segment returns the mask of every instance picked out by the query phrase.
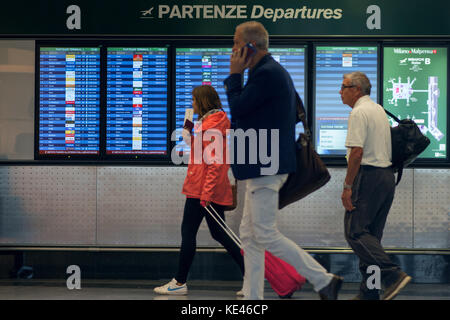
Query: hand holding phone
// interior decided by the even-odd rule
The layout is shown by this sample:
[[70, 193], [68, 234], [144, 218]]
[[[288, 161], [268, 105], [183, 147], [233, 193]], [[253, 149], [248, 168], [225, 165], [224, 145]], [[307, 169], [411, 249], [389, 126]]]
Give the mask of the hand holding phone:
[[245, 46], [247, 49], [247, 54], [245, 60], [247, 63], [249, 59], [256, 54], [257, 50], [255, 46], [249, 42]]
[[250, 67], [251, 58], [257, 53], [257, 49], [251, 43], [247, 43], [247, 44], [240, 48], [239, 50], [233, 51], [230, 60], [230, 74], [234, 74], [237, 73], [241, 74], [245, 71], [244, 70]]
[[184, 124], [183, 128], [186, 129], [190, 132], [191, 132], [194, 126], [194, 123], [188, 119], [186, 119]]
[[185, 115], [183, 128], [187, 129], [190, 133], [191, 132], [194, 126], [193, 119], [193, 114], [194, 112], [192, 108], [189, 108], [185, 110]]

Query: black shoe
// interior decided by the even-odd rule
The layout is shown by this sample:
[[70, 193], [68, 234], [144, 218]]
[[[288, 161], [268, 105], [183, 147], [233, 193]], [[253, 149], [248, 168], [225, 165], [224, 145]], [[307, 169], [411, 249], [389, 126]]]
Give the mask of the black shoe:
[[329, 284], [318, 292], [321, 300], [337, 300], [338, 295], [338, 291], [339, 291], [343, 282], [343, 278], [339, 276], [335, 275], [333, 275], [333, 277]]
[[382, 300], [390, 300], [394, 298], [411, 280], [412, 278], [402, 271], [399, 271], [399, 274], [395, 281], [393, 281], [390, 285], [386, 286]]

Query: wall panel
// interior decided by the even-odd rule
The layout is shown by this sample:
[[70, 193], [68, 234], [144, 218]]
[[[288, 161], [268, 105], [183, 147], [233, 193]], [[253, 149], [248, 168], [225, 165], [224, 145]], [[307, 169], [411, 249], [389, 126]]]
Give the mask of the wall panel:
[[414, 248], [450, 248], [450, 170], [444, 169], [415, 169], [414, 180]]
[[[178, 247], [181, 240], [180, 229], [185, 199], [181, 192], [187, 167], [80, 167], [58, 166], [2, 166], [0, 170], [0, 243], [11, 245], [66, 245]], [[449, 248], [449, 222], [450, 202], [449, 197], [450, 169], [407, 169], [398, 187], [385, 230], [383, 245], [388, 248]], [[332, 178], [326, 186], [306, 198], [283, 209], [278, 215], [278, 225], [283, 234], [302, 246], [326, 247], [348, 247], [343, 234], [344, 211], [340, 199], [345, 168], [329, 168]], [[202, 222], [197, 239], [198, 246], [220, 246], [211, 238], [205, 222]], [[242, 206], [234, 211], [226, 213], [227, 222], [237, 235], [242, 214]], [[238, 185], [238, 204], [243, 204], [243, 185], [241, 181]]]
[[9, 167], [0, 167], [0, 243], [4, 244], [43, 245], [96, 245], [96, 167], [19, 166]]

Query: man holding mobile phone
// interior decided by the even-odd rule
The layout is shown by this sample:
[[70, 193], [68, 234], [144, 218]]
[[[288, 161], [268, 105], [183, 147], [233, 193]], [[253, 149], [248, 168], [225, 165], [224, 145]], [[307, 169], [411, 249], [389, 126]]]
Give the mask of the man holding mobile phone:
[[[292, 241], [281, 234], [276, 225], [276, 215], [278, 211], [278, 192], [286, 180], [289, 173], [294, 172], [296, 167], [295, 144], [296, 102], [296, 92], [292, 79], [286, 70], [272, 58], [268, 50], [268, 34], [262, 23], [251, 21], [236, 26], [234, 41], [230, 63], [230, 75], [224, 82], [231, 114], [233, 129], [252, 130], [256, 131], [257, 139], [256, 148], [266, 150], [269, 155], [278, 157], [278, 170], [273, 175], [264, 175], [264, 169], [271, 164], [263, 163], [259, 157], [255, 163], [250, 160], [249, 151], [252, 150], [249, 139], [244, 140], [245, 148], [239, 147], [235, 150], [231, 165], [235, 178], [244, 182], [245, 198], [240, 233], [244, 255], [245, 270], [243, 291], [246, 299], [263, 299], [264, 289], [264, 262], [265, 249], [290, 264], [312, 284], [322, 299], [336, 300], [342, 282], [342, 278], [327, 272], [315, 259]], [[269, 139], [262, 137], [261, 141], [271, 141], [265, 146], [261, 146], [260, 136], [262, 136], [260, 129], [268, 129], [267, 135], [278, 134], [277, 146]], [[244, 88], [242, 82], [242, 73], [249, 67], [249, 76]], [[235, 159], [246, 159], [245, 164]], [[245, 152], [244, 158], [237, 152]]]

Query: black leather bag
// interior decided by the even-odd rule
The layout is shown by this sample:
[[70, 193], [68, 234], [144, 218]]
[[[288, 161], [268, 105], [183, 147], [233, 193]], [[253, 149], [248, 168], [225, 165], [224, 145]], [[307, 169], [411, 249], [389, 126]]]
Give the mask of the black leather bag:
[[330, 179], [330, 175], [324, 163], [314, 149], [311, 143], [311, 133], [306, 120], [306, 114], [301, 100], [297, 93], [297, 102], [298, 120], [303, 123], [305, 133], [300, 134], [296, 142], [296, 172], [288, 174], [288, 178], [282, 187], [279, 192], [279, 210], [286, 206], [303, 198], [325, 185]]
[[392, 166], [397, 174], [397, 179], [396, 186], [400, 182], [402, 175], [403, 169], [415, 160], [419, 154], [423, 152], [427, 148], [431, 141], [424, 135], [422, 133], [417, 125], [413, 120], [407, 119], [400, 120], [385, 109], [385, 112], [397, 122], [399, 126], [391, 127], [392, 159]]

